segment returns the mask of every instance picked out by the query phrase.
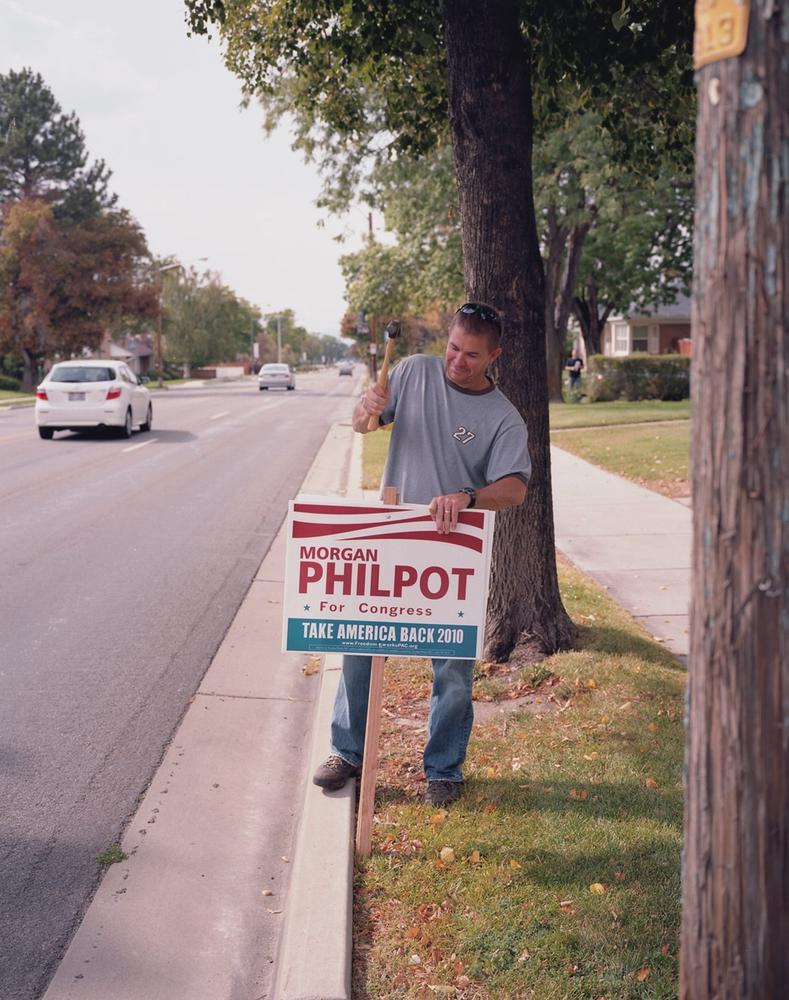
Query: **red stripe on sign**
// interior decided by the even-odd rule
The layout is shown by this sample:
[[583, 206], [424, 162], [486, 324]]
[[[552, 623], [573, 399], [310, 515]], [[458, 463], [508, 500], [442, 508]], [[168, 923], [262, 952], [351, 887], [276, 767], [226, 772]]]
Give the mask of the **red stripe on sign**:
[[361, 522], [354, 524], [345, 523], [341, 524], [333, 523], [294, 521], [293, 537], [312, 537], [323, 534], [327, 535], [336, 534], [342, 532], [371, 529], [391, 524], [403, 524], [417, 522], [428, 522], [432, 521], [429, 515], [422, 515], [417, 517], [399, 519], [395, 522], [389, 521]]
[[294, 503], [293, 508], [294, 512], [316, 514], [374, 514], [379, 515], [383, 512], [390, 511], [398, 511], [403, 509], [398, 507], [383, 507], [379, 505], [374, 507], [353, 507], [344, 505], [340, 506]]
[[394, 532], [378, 535], [366, 535], [351, 540], [358, 542], [374, 540], [401, 539], [424, 540], [455, 544], [473, 549], [478, 552], [482, 551], [483, 545], [480, 539], [457, 532], [451, 532], [447, 534], [441, 534], [436, 531], [430, 532]]
[[[356, 515], [363, 514], [372, 514], [379, 515], [386, 512], [407, 512], [408, 508], [396, 506], [387, 506], [363, 507], [339, 505], [326, 505], [294, 503], [293, 508], [294, 512], [312, 514], [352, 514]], [[459, 522], [481, 529], [484, 522], [484, 515], [479, 511], [462, 511], [459, 515]], [[408, 518], [397, 523], [405, 523]]]

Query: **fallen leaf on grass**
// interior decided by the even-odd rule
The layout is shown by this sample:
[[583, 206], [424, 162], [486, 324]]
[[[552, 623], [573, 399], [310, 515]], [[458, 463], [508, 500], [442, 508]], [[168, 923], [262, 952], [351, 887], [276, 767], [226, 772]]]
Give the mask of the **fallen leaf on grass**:
[[455, 860], [455, 853], [452, 847], [444, 846], [440, 852], [440, 858], [445, 865], [451, 865]]
[[511, 859], [509, 863], [510, 869], [514, 871], [522, 868], [521, 864], [515, 859]]
[[597, 882], [589, 885], [589, 891], [594, 894], [603, 894], [606, 892], [606, 888], [604, 884]]
[[577, 790], [574, 788], [569, 791], [569, 798], [574, 799], [584, 800], [588, 799], [588, 791], [584, 789]]
[[530, 959], [530, 954], [527, 948], [525, 947], [518, 957], [517, 962], [522, 963]]
[[668, 956], [670, 951], [670, 947], [668, 944], [664, 944], [661, 948], [661, 952], [663, 956]]
[[615, 880], [621, 882], [625, 881], [626, 876], [623, 872], [619, 871], [617, 871], [614, 875]]
[[484, 770], [484, 776], [489, 779], [496, 778], [496, 771], [494, 767], [487, 766]]
[[469, 862], [472, 864], [478, 864], [481, 860], [481, 856], [479, 850], [474, 850], [469, 857]]
[[643, 967], [636, 973], [636, 977], [640, 982], [644, 982], [649, 977], [650, 973], [650, 969], [647, 967]]
[[435, 827], [443, 824], [448, 814], [447, 810], [442, 810], [437, 813], [432, 815], [429, 821], [430, 825]]
[[654, 722], [650, 723], [649, 723], [647, 727], [650, 732], [656, 732], [658, 727], [657, 726]]
[[421, 929], [418, 925], [414, 925], [406, 931], [406, 937], [410, 939], [418, 939], [421, 935]]
[[586, 682], [586, 687], [589, 689], [594, 689], [598, 687], [596, 680], [593, 678], [588, 678]]
[[497, 807], [494, 803], [487, 803], [484, 808], [484, 813], [492, 813], [496, 811]]
[[577, 911], [573, 904], [571, 900], [564, 900], [559, 903], [561, 912], [571, 916], [576, 916]]
[[645, 786], [650, 789], [657, 789], [658, 785], [657, 781], [652, 777], [648, 777], [645, 781]]

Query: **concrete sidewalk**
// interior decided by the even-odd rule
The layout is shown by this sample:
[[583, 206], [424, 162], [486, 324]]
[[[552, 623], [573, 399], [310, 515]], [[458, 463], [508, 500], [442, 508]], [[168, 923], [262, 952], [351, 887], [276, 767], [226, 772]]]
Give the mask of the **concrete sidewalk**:
[[607, 472], [559, 448], [551, 447], [556, 545], [573, 563], [603, 585], [614, 599], [644, 625], [649, 632], [679, 657], [687, 658], [688, 650], [692, 515], [685, 505]]

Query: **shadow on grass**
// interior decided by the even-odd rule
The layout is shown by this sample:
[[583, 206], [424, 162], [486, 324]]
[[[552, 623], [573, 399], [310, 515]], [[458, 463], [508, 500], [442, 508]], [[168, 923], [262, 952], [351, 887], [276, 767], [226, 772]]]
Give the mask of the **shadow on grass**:
[[589, 626], [577, 623], [578, 637], [575, 649], [614, 655], [632, 655], [651, 663], [655, 663], [668, 668], [684, 671], [684, 666], [670, 651], [656, 644], [655, 640], [649, 637], [636, 635], [631, 628], [620, 628], [610, 625]]
[[[682, 790], [678, 788], [667, 788], [648, 790], [636, 782], [620, 783], [591, 783], [580, 778], [575, 781], [556, 781], [547, 776], [544, 781], [531, 781], [525, 789], [508, 779], [468, 779], [461, 806], [469, 819], [475, 814], [484, 815], [494, 806], [496, 814], [510, 813], [522, 816], [525, 812], [567, 815], [576, 813], [579, 817], [628, 822], [635, 819], [647, 819], [663, 823], [681, 823], [683, 808]], [[588, 794], [586, 798], [579, 797], [582, 789]]]

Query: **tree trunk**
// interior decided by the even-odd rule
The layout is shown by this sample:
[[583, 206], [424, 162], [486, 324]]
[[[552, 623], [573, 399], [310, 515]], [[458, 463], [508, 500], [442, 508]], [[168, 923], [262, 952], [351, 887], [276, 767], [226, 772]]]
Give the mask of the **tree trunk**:
[[32, 354], [29, 350], [23, 347], [21, 351], [23, 362], [23, 373], [20, 382], [20, 390], [30, 393], [36, 388], [37, 384], [35, 377], [37, 373], [37, 355]]
[[577, 281], [577, 276], [586, 236], [590, 228], [590, 223], [585, 223], [574, 228], [570, 233], [559, 295], [555, 321], [556, 333], [564, 344], [568, 323], [572, 310], [573, 299]]
[[506, 658], [522, 634], [534, 636], [547, 652], [569, 647], [575, 630], [562, 604], [557, 581], [551, 488], [544, 320], [545, 295], [532, 192], [531, 160], [532, 128], [530, 57], [520, 30], [519, 4], [514, 0], [482, 4], [472, 0], [444, 0], [443, 9], [447, 42], [449, 108], [459, 195], [465, 283], [470, 298], [490, 302], [502, 310], [505, 319], [504, 354], [497, 371], [500, 386], [524, 417], [528, 429], [533, 471], [525, 504], [498, 515], [489, 600], [486, 657], [497, 660]]
[[562, 263], [567, 234], [565, 229], [558, 225], [555, 206], [550, 205], [547, 212], [547, 265], [545, 269], [545, 330], [548, 396], [550, 402], [563, 402], [562, 381], [564, 354], [564, 334], [557, 329], [556, 319], [557, 299], [560, 295]]
[[789, 68], [786, 45], [787, 4], [752, 0], [746, 53], [712, 63], [699, 71], [693, 324], [693, 581], [690, 654], [681, 974], [681, 997], [692, 1000], [764, 1000], [786, 996], [789, 985], [789, 476], [789, 339], [786, 218]]
[[597, 290], [595, 280], [591, 275], [587, 282], [585, 299], [576, 298], [573, 307], [582, 329], [587, 356], [602, 353], [602, 331], [610, 309], [605, 309], [605, 317], [601, 320], [598, 310]]

